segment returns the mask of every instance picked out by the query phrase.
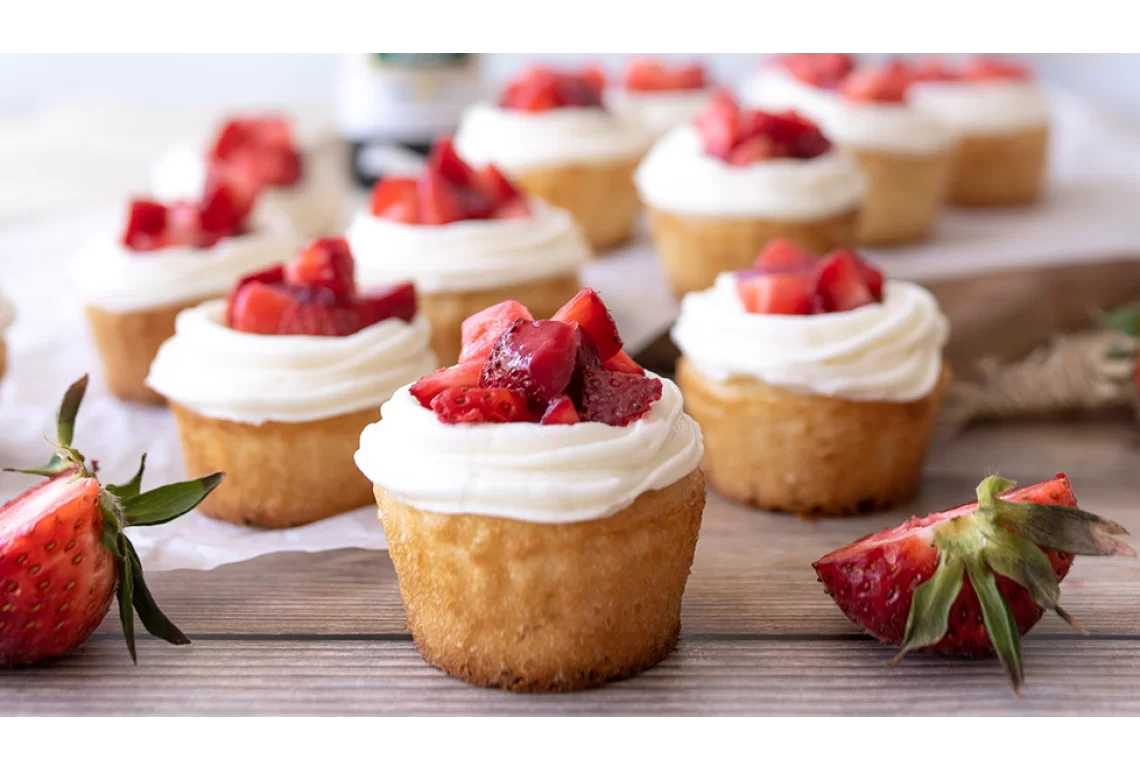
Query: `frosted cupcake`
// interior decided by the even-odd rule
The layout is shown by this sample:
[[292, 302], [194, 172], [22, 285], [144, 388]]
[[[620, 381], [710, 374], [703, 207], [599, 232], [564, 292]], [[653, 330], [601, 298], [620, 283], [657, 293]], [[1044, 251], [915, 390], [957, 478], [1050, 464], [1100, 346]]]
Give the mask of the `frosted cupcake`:
[[864, 186], [864, 177], [850, 157], [833, 147], [816, 125], [795, 113], [776, 114], [741, 110], [728, 92], [721, 90], [693, 123], [669, 131], [652, 149], [637, 171], [636, 183], [650, 214], [654, 245], [674, 292], [679, 295], [709, 287], [719, 273], [747, 268], [768, 241], [784, 237], [817, 254], [853, 242]]
[[75, 281], [84, 303], [89, 327], [100, 356], [108, 389], [120, 399], [161, 404], [163, 399], [145, 386], [145, 378], [160, 344], [174, 333], [175, 318], [180, 311], [209, 299], [223, 297], [237, 277], [273, 263], [295, 248], [297, 238], [286, 222], [251, 224], [247, 218], [254, 201], [225, 183], [212, 181], [199, 201], [165, 204], [139, 198], [131, 202], [126, 224], [118, 238], [111, 231], [97, 235], [81, 251], [74, 265]]
[[458, 157], [449, 138], [436, 141], [424, 172], [418, 177], [386, 177], [375, 186], [369, 206], [354, 217], [347, 236], [357, 260], [357, 282], [364, 287], [411, 280], [417, 287], [421, 311], [432, 324], [432, 346], [441, 364], [450, 365], [458, 361], [463, 320], [491, 304], [514, 298], [542, 316], [550, 316], [580, 289], [578, 271], [592, 253], [569, 213], [538, 198], [527, 198], [494, 164], [475, 170]]
[[669, 653], [678, 637], [682, 596], [693, 556], [705, 500], [700, 429], [684, 412], [676, 385], [647, 374], [623, 353], [614, 322], [595, 293], [586, 288], [549, 321], [534, 321], [526, 308], [512, 301], [487, 309], [465, 323], [463, 361], [398, 391], [382, 410], [382, 420], [364, 430], [355, 462], [375, 484], [376, 498], [414, 641], [426, 661], [470, 683], [523, 691], [575, 690], [630, 676], [658, 662]]
[[791, 54], [778, 58], [744, 86], [744, 100], [762, 109], [794, 109], [815, 120], [830, 139], [853, 155], [867, 178], [867, 191], [861, 210], [857, 236], [860, 243], [884, 245], [911, 242], [927, 237], [935, 226], [948, 187], [955, 148], [955, 133], [936, 117], [914, 106], [907, 97], [913, 76], [910, 68], [898, 60], [877, 67], [856, 67], [850, 57], [833, 54]]
[[1000, 206], [1032, 203], [1040, 197], [1045, 182], [1050, 128], [1050, 117], [1046, 96], [1027, 68], [1017, 63], [986, 57], [973, 57], [960, 68], [951, 68], [936, 60], [926, 60], [916, 70], [917, 81], [911, 90], [913, 103], [955, 129], [961, 137], [955, 158], [948, 202], [963, 206]]
[[672, 66], [649, 57], [639, 57], [630, 61], [619, 83], [607, 89], [604, 95], [606, 107], [616, 114], [632, 121], [640, 122], [653, 137], [657, 138], [679, 125], [686, 123], [696, 117], [704, 107], [712, 93], [704, 67], [697, 62]]
[[198, 507], [206, 516], [230, 522], [270, 528], [298, 526], [365, 505], [371, 500], [371, 486], [350, 463], [361, 430], [377, 418], [379, 407], [397, 388], [435, 369], [436, 362], [428, 346], [428, 321], [416, 313], [415, 289], [409, 283], [361, 296], [353, 287], [353, 261], [344, 239], [321, 239], [308, 246], [291, 263], [241, 278], [227, 301], [211, 301], [179, 314], [176, 334], [160, 348], [147, 383], [170, 401], [188, 468], [227, 472], [229, 489]]
[[4, 336], [7, 330], [15, 320], [15, 310], [13, 305], [7, 298], [1, 290], [0, 292], [0, 379], [5, 374], [7, 366], [7, 344]]
[[173, 147], [157, 161], [152, 171], [152, 193], [161, 200], [174, 200], [198, 197], [211, 173], [223, 175], [240, 187], [260, 190], [253, 218], [256, 223], [285, 217], [303, 238], [336, 233], [341, 226], [348, 193], [346, 153], [342, 143], [331, 129], [314, 126], [304, 127], [297, 138], [288, 119], [274, 115], [252, 115], [228, 118], [205, 146], [184, 142]]
[[909, 499], [916, 490], [949, 375], [941, 357], [949, 326], [930, 293], [915, 284], [883, 280], [882, 274], [847, 250], [838, 250], [817, 261], [788, 242], [776, 242], [760, 255], [754, 270], [721, 275], [711, 289], [685, 296], [672, 336], [683, 355], [677, 366], [677, 379], [690, 414], [699, 422], [706, 441], [705, 468], [710, 484], [727, 497], [759, 508], [815, 516], [849, 515], [884, 508]]
[[493, 163], [516, 179], [525, 192], [571, 212], [591, 246], [600, 252], [629, 239], [639, 207], [632, 181], [632, 173], [651, 140], [640, 124], [624, 120], [602, 107], [603, 74], [588, 69], [584, 74], [564, 73], [534, 65], [506, 86], [497, 104], [479, 103], [465, 113], [455, 139], [460, 155], [474, 164]]

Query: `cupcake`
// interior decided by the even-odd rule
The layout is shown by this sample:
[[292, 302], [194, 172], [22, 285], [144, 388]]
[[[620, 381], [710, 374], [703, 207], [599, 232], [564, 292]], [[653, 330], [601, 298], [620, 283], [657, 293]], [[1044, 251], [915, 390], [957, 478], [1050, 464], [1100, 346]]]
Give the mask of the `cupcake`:
[[949, 183], [955, 148], [955, 134], [937, 118], [914, 106], [907, 97], [912, 80], [912, 69], [898, 59], [881, 66], [856, 67], [851, 57], [841, 54], [790, 54], [776, 59], [744, 87], [744, 100], [762, 109], [794, 109], [818, 122], [826, 135], [855, 158], [867, 179], [866, 196], [861, 207], [857, 237], [861, 244], [887, 245], [918, 241], [928, 236], [935, 226]]
[[959, 133], [960, 139], [953, 166], [948, 202], [963, 206], [1002, 206], [1032, 203], [1040, 197], [1044, 186], [1047, 161], [1050, 119], [1045, 95], [1028, 70], [1020, 64], [988, 57], [974, 57], [959, 68], [950, 68], [937, 60], [925, 60], [916, 70], [917, 81], [912, 88], [912, 100], [915, 105], [937, 117]]
[[676, 374], [689, 413], [700, 423], [707, 447], [704, 466], [710, 484], [728, 498], [763, 509], [792, 512], [809, 517], [850, 515], [884, 508], [910, 498], [916, 490], [949, 375], [941, 357], [949, 326], [930, 293], [915, 284], [883, 280], [882, 274], [848, 250], [837, 250], [818, 261], [784, 240], [765, 248], [753, 270], [720, 275], [711, 289], [684, 297], [672, 337], [682, 352]]
[[295, 235], [286, 222], [252, 224], [247, 220], [254, 199], [225, 182], [211, 180], [200, 201], [165, 204], [140, 198], [131, 201], [127, 221], [117, 240], [111, 232], [98, 235], [82, 249], [75, 264], [75, 280], [84, 302], [88, 323], [100, 357], [109, 390], [120, 399], [161, 404], [163, 399], [144, 385], [147, 373], [160, 344], [173, 334], [177, 313], [204, 300], [223, 297], [236, 278], [272, 263], [295, 247]]
[[651, 140], [640, 125], [622, 119], [602, 107], [603, 75], [593, 69], [576, 75], [534, 65], [508, 84], [497, 104], [479, 103], [465, 112], [456, 136], [456, 146], [464, 159], [477, 164], [494, 163], [515, 178], [525, 192], [571, 212], [592, 247], [599, 251], [621, 244], [631, 236], [639, 206], [632, 180], [633, 171]]
[[15, 310], [13, 305], [7, 298], [1, 290], [0, 293], [0, 379], [5, 374], [7, 366], [7, 347], [4, 335], [15, 319]]
[[787, 238], [815, 254], [853, 243], [864, 186], [863, 176], [851, 158], [835, 148], [814, 123], [793, 112], [779, 114], [741, 110], [728, 91], [719, 91], [695, 122], [676, 128], [656, 143], [637, 171], [636, 183], [650, 216], [654, 244], [672, 288], [679, 295], [709, 287], [719, 273], [746, 268], [770, 239]]
[[475, 684], [521, 691], [573, 691], [635, 674], [667, 656], [678, 637], [682, 595], [692, 561], [704, 505], [701, 431], [684, 412], [677, 386], [646, 373], [623, 352], [614, 322], [596, 293], [586, 288], [548, 321], [534, 321], [525, 307], [510, 301], [483, 311], [465, 323], [463, 362], [399, 390], [381, 410], [382, 419], [364, 430], [355, 461], [372, 482], [413, 639], [426, 661], [453, 676]]
[[160, 347], [147, 384], [170, 401], [188, 468], [226, 472], [228, 489], [204, 502], [198, 509], [212, 519], [267, 528], [299, 526], [368, 504], [372, 500], [371, 485], [350, 463], [361, 430], [377, 418], [379, 407], [397, 388], [435, 369], [426, 318], [416, 313], [415, 287], [406, 283], [381, 292], [359, 295], [353, 285], [353, 261], [345, 240], [331, 238], [314, 241], [286, 266], [278, 265], [240, 279], [228, 299], [207, 302], [179, 314], [176, 334]]
[[704, 67], [699, 62], [672, 66], [649, 57], [638, 57], [629, 62], [619, 84], [607, 89], [604, 95], [606, 107], [616, 114], [628, 120], [639, 122], [655, 139], [677, 126], [686, 123], [697, 116], [710, 98], [712, 92]]
[[211, 174], [223, 175], [246, 187], [260, 190], [253, 219], [259, 221], [285, 217], [302, 237], [314, 237], [337, 232], [341, 225], [348, 194], [345, 151], [340, 141], [331, 130], [311, 128], [298, 141], [287, 118], [274, 115], [233, 117], [225, 120], [205, 147], [189, 143], [175, 145], [157, 161], [152, 171], [152, 193], [162, 201], [198, 197]]
[[403, 281], [415, 282], [422, 312], [431, 323], [433, 349], [442, 365], [456, 364], [460, 354], [461, 325], [467, 317], [492, 304], [515, 298], [541, 317], [548, 317], [580, 289], [578, 270], [590, 256], [590, 249], [569, 213], [538, 198], [528, 198], [493, 164], [476, 171], [457, 155], [449, 137], [437, 140], [420, 177], [386, 177], [375, 185], [368, 207], [355, 216], [346, 235], [357, 259], [357, 281], [363, 288]]

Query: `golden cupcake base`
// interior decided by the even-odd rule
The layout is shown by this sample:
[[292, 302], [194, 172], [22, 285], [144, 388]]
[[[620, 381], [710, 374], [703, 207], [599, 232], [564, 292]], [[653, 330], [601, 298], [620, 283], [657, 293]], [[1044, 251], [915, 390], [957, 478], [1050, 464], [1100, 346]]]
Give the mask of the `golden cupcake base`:
[[858, 402], [793, 391], [748, 378], [719, 382], [705, 377], [682, 357], [677, 364], [677, 381], [683, 393], [686, 410], [701, 426], [705, 444], [704, 468], [711, 486], [730, 499], [765, 510], [795, 513], [806, 517], [843, 516], [867, 513], [903, 502], [915, 495], [950, 373], [945, 365], [938, 387], [923, 399], [912, 403]]
[[0, 337], [0, 378], [2, 378], [6, 372], [7, 362], [7, 348], [6, 341]]
[[631, 239], [640, 205], [638, 194], [633, 182], [633, 175], [641, 157], [609, 163], [578, 164], [521, 171], [515, 174], [518, 184], [527, 192], [571, 213], [587, 241], [597, 253], [624, 243]]
[[204, 299], [152, 309], [117, 312], [91, 306], [85, 308], [88, 324], [101, 360], [105, 379], [110, 392], [122, 400], [159, 405], [166, 403], [163, 397], [146, 386], [145, 382], [152, 362], [161, 344], [175, 334], [175, 320], [180, 311], [199, 305]]
[[860, 245], [892, 245], [913, 242], [926, 238], [934, 229], [949, 186], [954, 155], [952, 150], [922, 155], [895, 153], [878, 150], [853, 148], [852, 153], [867, 179], [866, 195], [861, 207], [856, 237]]
[[188, 475], [192, 478], [223, 470], [227, 478], [197, 509], [208, 517], [231, 523], [271, 529], [300, 526], [367, 505], [372, 501], [371, 484], [356, 467], [353, 456], [359, 444], [359, 436], [365, 426], [380, 419], [378, 407], [310, 422], [294, 423], [271, 422], [255, 425], [206, 417], [172, 402], [171, 407], [181, 440]]
[[852, 210], [823, 219], [800, 221], [719, 218], [676, 214], [647, 206], [655, 249], [673, 291], [677, 296], [711, 287], [717, 274], [750, 268], [765, 245], [775, 238], [787, 238], [811, 253], [822, 254], [838, 247], [854, 245], [858, 216], [858, 210]]
[[507, 300], [515, 300], [527, 307], [536, 319], [549, 318], [580, 290], [581, 286], [576, 272], [512, 285], [472, 291], [422, 292], [418, 294], [419, 309], [429, 320], [431, 327], [431, 346], [439, 361], [441, 367], [454, 365], [458, 360], [461, 346], [461, 325], [466, 318], [491, 306]]
[[426, 662], [472, 684], [525, 692], [578, 691], [636, 674], [668, 656], [678, 638], [682, 595], [692, 562], [705, 501], [704, 478], [699, 468], [667, 488], [642, 494], [628, 507], [608, 518], [567, 524], [542, 524], [478, 515], [448, 515], [419, 510], [397, 501], [378, 485], [375, 494], [414, 642]]
[[1049, 128], [1040, 127], [1007, 134], [983, 135], [967, 135], [960, 140], [954, 161], [948, 200], [951, 204], [962, 206], [988, 207], [1022, 205], [1033, 203], [1039, 198], [1044, 185], [1048, 151]]

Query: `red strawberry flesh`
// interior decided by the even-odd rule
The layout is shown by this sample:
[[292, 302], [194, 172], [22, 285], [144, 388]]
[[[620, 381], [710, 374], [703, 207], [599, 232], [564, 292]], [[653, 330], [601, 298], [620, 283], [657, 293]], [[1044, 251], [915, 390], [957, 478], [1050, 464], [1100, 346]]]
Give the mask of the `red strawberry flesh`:
[[563, 393], [571, 380], [577, 353], [577, 332], [572, 325], [555, 320], [543, 321], [518, 320], [500, 336], [484, 363], [478, 386], [485, 388], [504, 388], [520, 392], [533, 402], [545, 403]]
[[602, 370], [591, 370], [584, 373], [579, 417], [584, 421], [594, 421], [616, 426], [625, 426], [645, 415], [652, 407], [653, 403], [662, 397], [662, 385], [660, 380], [626, 373]]
[[339, 295], [351, 294], [355, 287], [354, 263], [350, 248], [344, 237], [329, 237], [315, 240], [300, 252], [298, 256], [288, 263], [285, 270], [285, 280], [293, 285], [324, 286]]
[[575, 424], [580, 421], [577, 410], [571, 398], [565, 394], [550, 402], [540, 421], [543, 425], [565, 424]]
[[483, 361], [472, 361], [441, 369], [434, 373], [421, 378], [410, 387], [410, 393], [424, 408], [431, 408], [431, 402], [437, 395], [450, 388], [459, 387], [476, 387], [483, 367]]
[[643, 375], [645, 370], [632, 359], [629, 355], [623, 350], [604, 362], [602, 367], [606, 370], [638, 375]]
[[808, 315], [813, 313], [816, 293], [816, 278], [809, 270], [797, 273], [782, 272], [768, 273], [758, 273], [744, 277], [738, 277], [736, 286], [738, 295], [746, 311], [758, 314], [799, 315]]
[[488, 389], [459, 386], [446, 389], [434, 397], [431, 402], [431, 408], [441, 422], [452, 424], [463, 423], [504, 423], [533, 421], [533, 416], [529, 408], [527, 399], [519, 393], [505, 389]]
[[588, 333], [601, 358], [605, 360], [617, 354], [622, 349], [622, 342], [615, 322], [599, 295], [592, 288], [584, 288], [552, 316], [552, 320], [568, 323], [576, 323]]
[[474, 360], [482, 361], [488, 355], [500, 336], [518, 320], [534, 321], [533, 317], [525, 306], [513, 300], [507, 300], [477, 313], [464, 320], [461, 326], [461, 348], [459, 363]]

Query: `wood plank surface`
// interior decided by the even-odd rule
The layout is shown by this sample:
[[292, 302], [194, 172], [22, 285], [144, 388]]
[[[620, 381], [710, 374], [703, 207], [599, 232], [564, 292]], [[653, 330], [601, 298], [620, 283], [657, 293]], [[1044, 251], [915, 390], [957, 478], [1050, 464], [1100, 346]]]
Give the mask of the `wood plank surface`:
[[0, 672], [0, 713], [569, 713], [935, 714], [1140, 713], [1140, 564], [1136, 560], [1079, 558], [1063, 587], [1064, 605], [1094, 633], [1081, 638], [1054, 617], [1047, 617], [1025, 640], [1024, 653], [1028, 682], [1025, 697], [1015, 700], [997, 663], [915, 655], [896, 668], [884, 667], [892, 651], [861, 634], [825, 596], [809, 565], [813, 559], [866, 533], [966, 500], [982, 475], [993, 470], [1027, 483], [1064, 471], [1070, 475], [1083, 506], [1140, 531], [1140, 448], [1133, 425], [1119, 421], [983, 425], [936, 446], [921, 497], [899, 510], [864, 518], [809, 522], [782, 515], [757, 513], [711, 494], [684, 603], [682, 637], [676, 653], [650, 673], [588, 693], [531, 697], [485, 690], [455, 681], [422, 663], [406, 631], [393, 568], [386, 553], [348, 550], [325, 554], [281, 554], [205, 572], [154, 573], [149, 582], [163, 606], [195, 641], [186, 649], [147, 640], [140, 645], [140, 665], [132, 666], [112, 620], [75, 656], [33, 670]]

